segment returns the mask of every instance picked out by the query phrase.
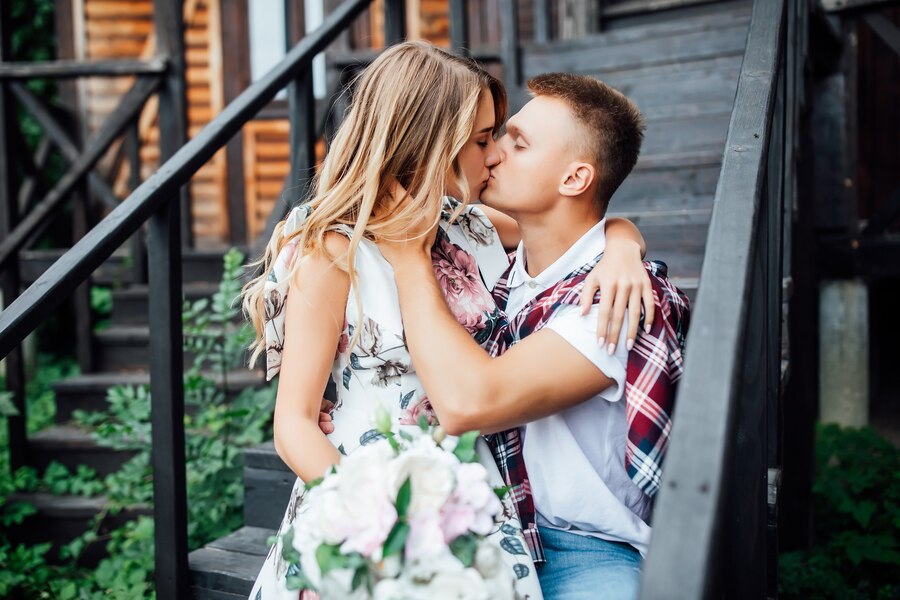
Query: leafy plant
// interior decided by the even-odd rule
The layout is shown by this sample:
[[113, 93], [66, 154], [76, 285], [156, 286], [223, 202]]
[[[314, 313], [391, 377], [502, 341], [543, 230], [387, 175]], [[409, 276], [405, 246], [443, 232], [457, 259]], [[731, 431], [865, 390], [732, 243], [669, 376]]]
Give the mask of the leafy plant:
[[[88, 531], [62, 548], [62, 566], [49, 566], [49, 545], [15, 546], [0, 532], [0, 574], [0, 597], [101, 599], [105, 598], [153, 598], [154, 555], [152, 518], [142, 516], [117, 529], [103, 533], [101, 526], [107, 517], [127, 509], [152, 506], [150, 391], [146, 386], [114, 386], [107, 391], [107, 411], [90, 413], [76, 410], [74, 420], [93, 431], [98, 443], [136, 453], [120, 469], [100, 481], [92, 471], [81, 467], [73, 474], [60, 465], [51, 466], [40, 479], [34, 469], [21, 469], [12, 475], [7, 468], [0, 469], [0, 523], [4, 527], [21, 522], [36, 511], [32, 505], [5, 501], [14, 491], [41, 491], [80, 495], [105, 494], [106, 508], [96, 517]], [[210, 298], [184, 304], [185, 350], [195, 353], [194, 365], [185, 373], [185, 421], [188, 500], [189, 546], [193, 549], [234, 530], [242, 525], [243, 487], [243, 450], [271, 437], [275, 386], [234, 390], [228, 374], [244, 361], [244, 350], [253, 335], [241, 320], [236, 302], [244, 257], [235, 249], [225, 255], [223, 279], [217, 292]], [[29, 403], [29, 418], [45, 423], [53, 420], [52, 395], [44, 397], [50, 382], [70, 372], [74, 365], [58, 366], [29, 388], [46, 408], [34, 411]], [[76, 566], [85, 548], [91, 543], [105, 543], [108, 556], [91, 570]]]
[[783, 598], [839, 598], [843, 599], [896, 598], [900, 595], [900, 451], [870, 428], [852, 429], [831, 424], [819, 426], [817, 433], [816, 458], [817, 473], [813, 489], [815, 511], [815, 545], [808, 551], [784, 553], [780, 557], [779, 589]]

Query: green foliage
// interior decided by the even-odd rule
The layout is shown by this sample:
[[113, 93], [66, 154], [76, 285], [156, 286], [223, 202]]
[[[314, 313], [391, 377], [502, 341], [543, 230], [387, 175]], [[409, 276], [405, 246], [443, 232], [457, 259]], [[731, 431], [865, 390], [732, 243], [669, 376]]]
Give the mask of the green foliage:
[[818, 427], [816, 457], [817, 474], [813, 489], [815, 512], [815, 545], [808, 551], [784, 553], [780, 556], [779, 589], [782, 597], [788, 599], [839, 598], [843, 599], [896, 598], [900, 595], [900, 450], [868, 428], [857, 429], [843, 428], [833, 424]]
[[[34, 512], [33, 506], [5, 501], [13, 491], [44, 491], [81, 495], [105, 494], [107, 507], [95, 520], [90, 530], [62, 548], [63, 567], [47, 566], [45, 559], [48, 547], [15, 547], [0, 533], [0, 564], [20, 564], [32, 570], [24, 580], [14, 572], [0, 568], [0, 597], [60, 597], [92, 600], [102, 598], [153, 598], [153, 520], [143, 516], [105, 535], [100, 530], [105, 517], [136, 506], [152, 507], [150, 392], [145, 386], [114, 386], [107, 391], [107, 411], [92, 413], [76, 410], [75, 421], [91, 429], [100, 444], [135, 452], [122, 468], [99, 481], [94, 473], [82, 467], [74, 474], [54, 465], [39, 479], [33, 469], [21, 469], [14, 474], [0, 475], [0, 523], [19, 523]], [[196, 354], [194, 365], [185, 374], [184, 386], [187, 411], [185, 418], [189, 545], [193, 549], [242, 526], [243, 486], [243, 450], [270, 437], [275, 395], [274, 385], [227, 394], [228, 373], [244, 361], [244, 350], [253, 337], [249, 327], [241, 322], [235, 300], [239, 296], [243, 257], [236, 249], [225, 255], [223, 280], [213, 297], [184, 304], [185, 350]], [[78, 558], [89, 543], [105, 543], [108, 556], [94, 570], [76, 567]], [[53, 379], [48, 376], [33, 391], [41, 394]], [[64, 368], [52, 373], [62, 379]]]
[[91, 286], [90, 292], [91, 298], [91, 308], [96, 320], [95, 322], [94, 329], [99, 331], [108, 328], [113, 304], [111, 288], [102, 286]]

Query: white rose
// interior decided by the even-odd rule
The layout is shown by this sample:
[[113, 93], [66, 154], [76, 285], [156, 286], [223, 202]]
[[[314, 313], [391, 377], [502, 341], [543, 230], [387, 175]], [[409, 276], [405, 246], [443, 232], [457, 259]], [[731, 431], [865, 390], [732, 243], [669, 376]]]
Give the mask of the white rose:
[[474, 563], [476, 568], [483, 576], [488, 577], [492, 576], [502, 565], [502, 559], [499, 548], [494, 544], [487, 540], [483, 540], [479, 544], [475, 554]]
[[434, 510], [424, 510], [411, 513], [409, 519], [410, 531], [406, 542], [405, 557], [407, 561], [419, 561], [429, 559], [447, 551], [447, 546], [445, 542], [439, 514]]
[[373, 587], [373, 600], [407, 600], [409, 597], [406, 587], [402, 582], [394, 579], [385, 579], [380, 581]]
[[414, 513], [426, 510], [438, 510], [444, 505], [453, 489], [454, 481], [452, 466], [445, 457], [447, 453], [433, 446], [433, 441], [424, 437], [419, 440], [426, 440], [432, 444], [431, 448], [417, 442], [409, 451], [403, 453], [392, 462], [392, 488], [398, 490], [408, 477], [411, 481], [411, 497], [409, 512]]
[[427, 597], [433, 600], [493, 600], [489, 594], [488, 587], [482, 577], [475, 569], [468, 568], [460, 572], [441, 572], [435, 575], [429, 584]]

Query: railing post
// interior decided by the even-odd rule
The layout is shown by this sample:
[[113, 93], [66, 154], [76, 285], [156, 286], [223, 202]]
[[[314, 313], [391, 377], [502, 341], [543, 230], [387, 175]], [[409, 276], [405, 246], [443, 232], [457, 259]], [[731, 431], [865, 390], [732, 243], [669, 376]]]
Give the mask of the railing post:
[[[190, 232], [185, 233], [181, 228], [190, 229], [190, 206], [183, 186], [150, 217], [148, 235], [150, 289], [149, 302], [150, 346], [153, 491], [155, 532], [156, 597], [186, 600], [190, 597], [189, 586], [184, 428], [182, 305], [181, 279], [182, 275], [181, 247], [190, 241]], [[167, 57], [170, 67], [159, 93], [160, 156], [162, 164], [180, 149], [186, 139], [183, 0], [154, 0], [154, 19], [159, 53]]]
[[406, 35], [406, 19], [405, 0], [384, 0], [384, 35], [385, 47], [403, 41]]
[[[186, 89], [185, 25], [183, 15], [183, 0], [154, 0], [154, 22], [157, 42], [157, 53], [167, 60], [167, 69], [159, 96], [160, 164], [162, 164], [184, 145], [188, 138]], [[189, 189], [189, 184], [181, 188], [179, 204], [182, 228], [181, 235], [182, 242], [185, 247], [191, 247], [193, 243], [192, 216]]]
[[[310, 184], [315, 173], [316, 155], [315, 149], [316, 135], [315, 100], [313, 88], [313, 73], [311, 65], [302, 71], [298, 78], [288, 86], [288, 99], [290, 126], [290, 161], [291, 167], [290, 180], [291, 184], [286, 188], [293, 192], [291, 198], [277, 204], [273, 211], [283, 210], [285, 214], [293, 201], [306, 200]], [[300, 22], [293, 13], [296, 4], [290, 0], [285, 0], [285, 12], [287, 29], [285, 38], [289, 49], [302, 37], [302, 29], [295, 31], [293, 25]]]
[[[512, 105], [518, 95], [518, 89], [521, 85], [521, 65], [519, 51], [518, 13], [518, 0], [500, 0], [501, 40], [501, 47], [500, 52], [503, 65], [504, 81]], [[511, 105], [510, 111], [518, 110], [518, 106]]]
[[[16, 126], [11, 104], [12, 100], [8, 82], [0, 82], [0, 238], [5, 238], [16, 227], [19, 218], [15, 186], [14, 149], [9, 147], [12, 128]], [[6, 389], [12, 394], [13, 403], [19, 414], [7, 417], [9, 439], [10, 469], [14, 470], [27, 464], [27, 446], [24, 359], [20, 344], [10, 351], [5, 358]], [[15, 257], [0, 273], [0, 287], [4, 308], [9, 306], [18, 295], [20, 285], [18, 252]], [[11, 57], [11, 10], [9, 2], [0, 2], [0, 63]]]
[[551, 37], [551, 23], [550, 4], [549, 0], [534, 0], [534, 41], [538, 43], [546, 43], [550, 41]]
[[[129, 192], [133, 192], [141, 184], [141, 169], [139, 123], [136, 119], [127, 130], [125, 141], [125, 148], [126, 156], [129, 166]], [[132, 279], [134, 284], [146, 284], [148, 280], [146, 241], [143, 232], [140, 228], [130, 239]]]
[[450, 16], [450, 28], [451, 50], [456, 52], [462, 56], [471, 56], [469, 29], [468, 0], [450, 0], [449, 4]]

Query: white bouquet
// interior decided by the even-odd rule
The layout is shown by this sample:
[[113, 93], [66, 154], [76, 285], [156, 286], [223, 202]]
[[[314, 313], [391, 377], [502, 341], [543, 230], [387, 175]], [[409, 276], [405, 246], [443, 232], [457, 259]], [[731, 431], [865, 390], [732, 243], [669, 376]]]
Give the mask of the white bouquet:
[[288, 563], [287, 584], [290, 589], [308, 589], [317, 592], [323, 600], [338, 598], [389, 600], [436, 599], [514, 599], [513, 573], [502, 561], [500, 548], [484, 539], [495, 527], [495, 518], [503, 511], [500, 499], [506, 491], [490, 487], [485, 469], [477, 460], [475, 445], [477, 431], [455, 438], [447, 438], [440, 429], [423, 426], [418, 430], [393, 433], [386, 411], [377, 416], [378, 431], [386, 437], [363, 447], [346, 457], [322, 479], [308, 483], [303, 508], [282, 538], [284, 560]]

